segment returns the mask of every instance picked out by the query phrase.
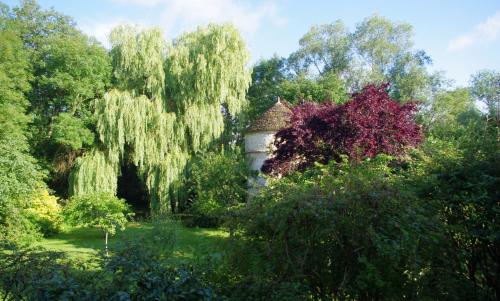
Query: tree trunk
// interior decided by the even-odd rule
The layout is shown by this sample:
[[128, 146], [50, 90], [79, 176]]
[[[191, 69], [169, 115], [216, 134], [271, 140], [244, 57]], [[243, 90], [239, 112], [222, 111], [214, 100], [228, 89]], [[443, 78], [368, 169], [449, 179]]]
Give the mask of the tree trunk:
[[109, 256], [108, 251], [108, 231], [106, 231], [105, 234], [105, 249], [106, 257], [108, 257]]

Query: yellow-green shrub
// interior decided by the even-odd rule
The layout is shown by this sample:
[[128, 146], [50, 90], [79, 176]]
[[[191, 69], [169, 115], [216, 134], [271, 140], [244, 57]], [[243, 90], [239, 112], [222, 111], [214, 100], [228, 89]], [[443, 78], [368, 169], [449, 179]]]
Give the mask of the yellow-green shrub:
[[49, 236], [60, 232], [62, 220], [61, 215], [61, 206], [58, 202], [58, 198], [50, 194], [46, 189], [43, 189], [38, 191], [38, 192], [30, 203], [30, 207], [26, 210], [29, 218], [40, 230], [41, 233], [45, 236]]

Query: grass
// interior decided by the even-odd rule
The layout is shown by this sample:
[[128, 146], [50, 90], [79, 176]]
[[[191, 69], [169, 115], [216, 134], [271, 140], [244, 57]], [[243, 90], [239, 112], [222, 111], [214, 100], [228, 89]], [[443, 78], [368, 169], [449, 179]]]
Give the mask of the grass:
[[[221, 251], [224, 243], [228, 236], [226, 231], [215, 229], [188, 228], [178, 223], [173, 223], [175, 238], [175, 242], [172, 257], [173, 261], [183, 262], [187, 262], [199, 257]], [[89, 257], [96, 254], [104, 248], [104, 237], [103, 233], [96, 229], [86, 228], [66, 228], [63, 232], [53, 237], [44, 239], [36, 244], [49, 250], [66, 252], [72, 257]], [[114, 246], [121, 241], [144, 234], [152, 229], [152, 224], [145, 222], [130, 222], [124, 231], [119, 232], [115, 235], [110, 237], [109, 244], [109, 248], [112, 252]]]

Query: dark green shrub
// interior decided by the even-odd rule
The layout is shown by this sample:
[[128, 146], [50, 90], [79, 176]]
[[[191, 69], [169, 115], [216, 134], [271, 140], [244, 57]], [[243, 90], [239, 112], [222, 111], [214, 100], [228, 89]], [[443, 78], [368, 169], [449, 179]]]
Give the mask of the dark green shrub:
[[247, 178], [249, 171], [246, 159], [239, 149], [219, 152], [210, 152], [199, 157], [192, 165], [190, 171], [190, 182], [188, 186], [193, 199], [190, 207], [188, 211], [192, 217], [186, 221], [186, 225], [190, 226], [211, 227], [216, 227], [221, 225], [226, 217], [232, 210], [245, 202], [247, 197]]
[[25, 248], [10, 244], [0, 245], [0, 297], [4, 300], [219, 300], [215, 291], [203, 281], [201, 273], [190, 266], [173, 266], [168, 263], [168, 252], [157, 246], [169, 246], [172, 242], [171, 238], [164, 232], [165, 228], [157, 223], [151, 234], [128, 241], [113, 249], [110, 255], [91, 259], [86, 262], [80, 262], [68, 259], [64, 253], [47, 251], [34, 248]]
[[431, 229], [439, 225], [418, 201], [412, 191], [400, 185], [401, 179], [390, 166], [391, 158], [380, 156], [373, 160], [367, 160], [357, 164], [332, 164], [328, 166], [318, 166], [303, 174], [296, 174], [275, 182], [258, 197], [252, 200], [248, 207], [241, 212], [238, 235], [242, 238], [237, 240], [228, 265], [236, 268], [236, 273], [245, 279], [260, 278], [267, 286], [281, 284], [297, 284], [306, 287], [310, 297], [317, 299], [391, 300], [416, 299], [420, 292], [418, 287], [423, 285], [427, 261], [419, 255], [423, 249], [433, 249], [432, 241], [440, 233], [432, 234]]
[[140, 240], [129, 241], [116, 250], [114, 254], [105, 264], [103, 268], [103, 278], [105, 282], [98, 284], [100, 293], [102, 300], [217, 300], [215, 292], [203, 282], [193, 268], [188, 266], [178, 267], [173, 267], [166, 264], [159, 255], [157, 251], [152, 248], [143, 248], [147, 242]]
[[42, 249], [32, 248], [24, 248], [11, 244], [3, 242], [0, 249], [0, 295], [3, 300], [94, 300], [95, 294], [91, 280], [95, 279], [96, 273], [90, 268], [88, 264], [68, 259], [64, 253], [60, 252], [46, 251]]
[[440, 241], [440, 248], [433, 264], [433, 272], [428, 276], [438, 281], [443, 290], [450, 291], [448, 299], [461, 300], [497, 300], [500, 296], [500, 234], [500, 154], [498, 146], [498, 125], [483, 119], [477, 119], [448, 133], [456, 138], [429, 139], [422, 149], [422, 173], [413, 175], [408, 184], [414, 186], [419, 198], [424, 202], [433, 206], [445, 226], [446, 239]]

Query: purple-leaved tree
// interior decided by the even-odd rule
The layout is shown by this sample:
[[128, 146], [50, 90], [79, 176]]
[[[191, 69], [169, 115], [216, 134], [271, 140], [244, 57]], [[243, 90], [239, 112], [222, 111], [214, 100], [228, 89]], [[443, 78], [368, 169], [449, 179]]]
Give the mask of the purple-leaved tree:
[[422, 140], [421, 127], [414, 122], [414, 115], [416, 111], [416, 102], [401, 104], [390, 98], [387, 92], [388, 83], [378, 86], [368, 85], [361, 92], [354, 95], [352, 99], [341, 105], [330, 103], [319, 104], [310, 102], [297, 106], [292, 110], [291, 125], [277, 132], [274, 144], [276, 148], [272, 158], [266, 161], [262, 168], [262, 172], [274, 174], [287, 174], [295, 170], [303, 170], [315, 162], [326, 163], [331, 160], [339, 161], [342, 155], [347, 155], [350, 160], [358, 160], [368, 157], [373, 157], [381, 153], [397, 156], [403, 154], [408, 148], [418, 145]]

